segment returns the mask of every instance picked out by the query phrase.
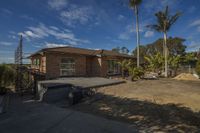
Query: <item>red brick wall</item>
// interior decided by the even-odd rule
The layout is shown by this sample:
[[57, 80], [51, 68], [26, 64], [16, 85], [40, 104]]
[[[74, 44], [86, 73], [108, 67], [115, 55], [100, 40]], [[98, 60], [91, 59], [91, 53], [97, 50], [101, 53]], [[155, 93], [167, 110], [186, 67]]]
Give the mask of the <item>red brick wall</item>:
[[55, 78], [60, 77], [60, 63], [62, 58], [73, 58], [75, 61], [75, 75], [73, 76], [86, 76], [86, 56], [73, 54], [68, 54], [52, 53], [46, 53], [46, 68], [47, 78]]
[[[46, 53], [42, 56], [43, 55], [38, 55], [31, 58], [31, 60], [36, 59], [34, 58], [39, 58], [41, 62], [40, 61], [40, 65], [38, 69], [40, 69], [40, 73], [41, 72], [47, 73], [46, 74], [47, 79], [52, 78], [56, 78], [60, 77], [60, 66], [61, 58], [73, 58], [75, 61], [75, 75], [73, 76], [98, 76], [105, 77], [107, 76], [108, 68], [108, 60], [114, 60], [121, 61], [125, 58], [114, 57], [110, 56], [105, 57], [94, 57], [81, 55], [73, 54], [52, 53], [51, 53]], [[32, 69], [36, 67], [32, 65]]]
[[119, 61], [119, 62], [123, 60], [124, 58], [117, 57], [107, 56], [106, 57], [102, 57], [101, 66], [101, 75], [102, 77], [106, 77], [107, 76], [108, 68], [108, 60], [114, 60]]
[[[45, 68], [46, 64], [46, 59], [45, 55], [36, 55], [33, 57], [31, 57], [31, 68], [38, 70], [41, 72], [45, 73], [46, 71], [46, 66]], [[33, 64], [35, 62], [32, 62], [36, 59], [39, 59], [40, 64], [38, 65], [40, 66], [37, 66]]]

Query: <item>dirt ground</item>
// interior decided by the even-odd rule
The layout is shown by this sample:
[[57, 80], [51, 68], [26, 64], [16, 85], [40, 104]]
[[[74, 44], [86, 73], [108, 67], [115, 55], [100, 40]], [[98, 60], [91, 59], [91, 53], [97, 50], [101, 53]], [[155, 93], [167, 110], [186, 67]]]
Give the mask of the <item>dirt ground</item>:
[[84, 100], [79, 104], [72, 106], [73, 109], [84, 112], [90, 113], [104, 117], [109, 119], [113, 119], [133, 124], [138, 126], [141, 132], [200, 132], [200, 81], [180, 81], [169, 79], [161, 79], [157, 80], [142, 80], [134, 82], [127, 81], [127, 83], [111, 86], [99, 88], [97, 91], [97, 94], [90, 98]]

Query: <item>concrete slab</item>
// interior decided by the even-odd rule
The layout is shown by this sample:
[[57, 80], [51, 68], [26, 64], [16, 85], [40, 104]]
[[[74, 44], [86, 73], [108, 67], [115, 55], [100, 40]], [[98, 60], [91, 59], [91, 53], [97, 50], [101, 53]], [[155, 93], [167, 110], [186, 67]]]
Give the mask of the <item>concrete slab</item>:
[[76, 87], [85, 88], [95, 88], [105, 86], [117, 84], [124, 83], [125, 81], [120, 80], [110, 79], [98, 77], [75, 77], [73, 78], [61, 78], [54, 80], [48, 80], [37, 82], [40, 84], [45, 87], [51, 88], [56, 87], [70, 86], [71, 85]]
[[68, 95], [72, 88], [77, 91], [81, 92], [82, 93], [84, 91], [89, 91], [86, 89], [93, 88], [91, 89], [96, 88], [104, 86], [112, 85], [117, 84], [123, 83], [126, 81], [110, 79], [97, 77], [76, 77], [72, 78], [61, 78], [53, 80], [49, 80], [41, 81], [38, 82], [37, 93], [37, 97], [40, 101], [53, 102], [64, 99], [68, 99]]
[[24, 133], [56, 133], [54, 132], [61, 133], [131, 133], [138, 132], [134, 126], [128, 124], [110, 120], [92, 115], [71, 110], [62, 108], [59, 108], [55, 106], [39, 102], [29, 101], [23, 101], [18, 97], [12, 97], [10, 101], [10, 105], [7, 112], [3, 115], [0, 115], [0, 132], [3, 133], [17, 133], [15, 132]]

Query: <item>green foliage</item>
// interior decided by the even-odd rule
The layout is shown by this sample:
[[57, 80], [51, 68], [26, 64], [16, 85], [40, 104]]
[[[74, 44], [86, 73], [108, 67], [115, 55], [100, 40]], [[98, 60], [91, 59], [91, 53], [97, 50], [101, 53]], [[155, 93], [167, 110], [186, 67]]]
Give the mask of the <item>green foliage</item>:
[[129, 60], [126, 60], [126, 59], [120, 62], [117, 63], [121, 66], [122, 70], [128, 69], [131, 64], [131, 61]]
[[169, 12], [169, 10], [168, 6], [167, 6], [164, 11], [160, 11], [155, 14], [155, 15], [157, 19], [157, 24], [149, 25], [147, 27], [152, 29], [156, 31], [165, 33], [169, 31], [171, 27], [177, 20], [179, 18], [181, 14], [182, 13], [178, 12], [171, 16]]
[[197, 74], [198, 74], [200, 78], [200, 61], [199, 59], [196, 65], [196, 69], [195, 69]]
[[177, 74], [177, 70], [179, 67], [181, 63], [181, 59], [182, 59], [180, 55], [176, 55], [178, 56], [172, 56], [168, 57], [168, 59], [169, 67], [174, 71], [174, 75], [172, 76], [176, 76]]
[[141, 67], [137, 68], [139, 67], [131, 67], [130, 66], [129, 71], [130, 76], [131, 74], [132, 80], [139, 79], [144, 75], [144, 71]]
[[137, 6], [141, 4], [142, 2], [142, 0], [129, 0], [129, 3], [130, 7], [135, 8], [135, 6]]
[[127, 59], [124, 60], [120, 62], [117, 63], [120, 65], [120, 66], [122, 70], [122, 76], [124, 79], [125, 76], [124, 74], [126, 70], [127, 72], [128, 70], [132, 65], [134, 63], [130, 60], [125, 60]]
[[[145, 61], [144, 57], [147, 56], [153, 56], [159, 52], [159, 53], [163, 53], [163, 39], [159, 39], [154, 42], [150, 44], [144, 45], [140, 45], [140, 56], [141, 62], [145, 62]], [[179, 55], [183, 56], [185, 54], [186, 46], [184, 44], [185, 39], [184, 39], [177, 37], [171, 38], [173, 37], [169, 37], [167, 41], [168, 42], [167, 45], [169, 53], [169, 56], [174, 56]], [[137, 51], [137, 49], [136, 49], [132, 52], [134, 57], [136, 57]]]
[[3, 64], [1, 64], [0, 67], [0, 87], [7, 87], [12, 84], [13, 84], [15, 76], [15, 72], [13, 68], [9, 65]]
[[168, 72], [167, 55], [168, 57], [167, 50], [168, 50], [167, 45], [167, 33], [170, 29], [171, 27], [177, 20], [180, 16], [181, 14], [182, 13], [178, 12], [174, 15], [171, 16], [168, 9], [168, 5], [164, 11], [160, 11], [155, 14], [155, 15], [157, 19], [157, 24], [149, 25], [147, 27], [152, 29], [158, 32], [162, 32], [164, 34], [163, 49], [164, 49], [163, 51], [165, 59], [165, 77], [167, 77]]
[[195, 63], [197, 59], [196, 58], [194, 53], [187, 53], [184, 58], [184, 62], [189, 65], [194, 64], [194, 61]]
[[170, 68], [175, 69], [177, 69], [179, 66], [181, 61], [181, 57], [178, 55], [176, 56], [170, 56], [168, 60]]
[[161, 70], [164, 63], [164, 57], [159, 53], [156, 54], [152, 56], [144, 57], [147, 62], [148, 62], [148, 68], [152, 71], [156, 72]]

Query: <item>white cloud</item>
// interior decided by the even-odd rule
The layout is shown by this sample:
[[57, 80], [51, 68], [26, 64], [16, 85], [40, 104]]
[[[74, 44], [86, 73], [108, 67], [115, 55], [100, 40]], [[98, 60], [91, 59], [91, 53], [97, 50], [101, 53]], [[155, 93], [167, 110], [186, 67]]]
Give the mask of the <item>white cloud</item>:
[[192, 6], [188, 8], [188, 12], [190, 13], [194, 13], [192, 12], [196, 11], [197, 8], [194, 6]]
[[124, 40], [129, 40], [130, 38], [130, 34], [126, 32], [124, 32], [120, 34], [118, 38]]
[[50, 26], [51, 29], [59, 31], [59, 28], [58, 28], [54, 26]]
[[29, 37], [34, 38], [41, 38], [43, 37], [39, 35], [41, 34], [34, 33], [31, 31], [26, 31], [23, 33]]
[[198, 51], [200, 48], [200, 42], [192, 41], [191, 41], [189, 45], [188, 43], [188, 48], [187, 46], [188, 51]]
[[48, 6], [53, 9], [58, 10], [60, 10], [67, 6], [67, 2], [68, 4], [67, 0], [49, 0], [48, 2]]
[[71, 6], [70, 6], [68, 10], [62, 11], [60, 14], [60, 18], [66, 25], [70, 26], [74, 26], [76, 24], [86, 24], [90, 19], [91, 21], [93, 12], [91, 7], [79, 7], [75, 5]]
[[200, 26], [200, 19], [198, 19], [194, 21], [189, 25], [192, 26]]
[[[135, 32], [136, 32], [136, 30], [132, 24], [128, 25], [125, 27], [125, 31], [119, 34], [119, 36], [118, 37], [119, 39], [122, 39], [122, 40], [129, 40], [131, 36], [134, 35]], [[144, 32], [144, 30], [142, 28], [139, 29], [140, 32]], [[141, 26], [140, 26], [141, 27]]]
[[8, 57], [0, 57], [0, 63], [14, 63], [14, 57], [10, 57], [6, 56]]
[[2, 41], [1, 40], [0, 45], [9, 46], [14, 44], [12, 42], [8, 42]]
[[154, 36], [154, 32], [152, 31], [146, 31], [144, 37], [146, 37], [146, 38]]
[[119, 14], [117, 19], [120, 21], [124, 19], [125, 17], [124, 16], [120, 14], [120, 16]]
[[196, 27], [197, 31], [200, 32], [200, 19], [198, 19], [194, 21], [188, 26], [192, 27]]
[[171, 10], [172, 9], [176, 9], [177, 11], [177, 5], [179, 5], [181, 1], [182, 0], [148, 0], [144, 2], [144, 8], [147, 9], [148, 12], [146, 13], [151, 13], [151, 14], [160, 10], [162, 10], [167, 6], [169, 6]]
[[20, 17], [27, 20], [35, 21], [35, 19], [34, 18], [27, 15], [21, 15]]
[[69, 46], [71, 45], [63, 44], [51, 43], [47, 43], [46, 42], [45, 47], [49, 48], [58, 47], [64, 47]]
[[3, 14], [10, 15], [12, 15], [14, 13], [8, 9], [3, 8], [3, 9], [0, 10]]
[[33, 27], [34, 26], [28, 27], [27, 26], [28, 30], [23, 32], [21, 32], [17, 34], [21, 35], [29, 41], [32, 39], [43, 39], [47, 37], [50, 37], [51, 36], [60, 41], [61, 41], [72, 44], [73, 45], [77, 45], [81, 43], [89, 43], [89, 41], [87, 40], [76, 38], [74, 34], [69, 30], [67, 29], [68, 30], [64, 29], [66, 30], [61, 30], [57, 27], [53, 26], [49, 26], [51, 27], [45, 25], [41, 23], [37, 26]]

